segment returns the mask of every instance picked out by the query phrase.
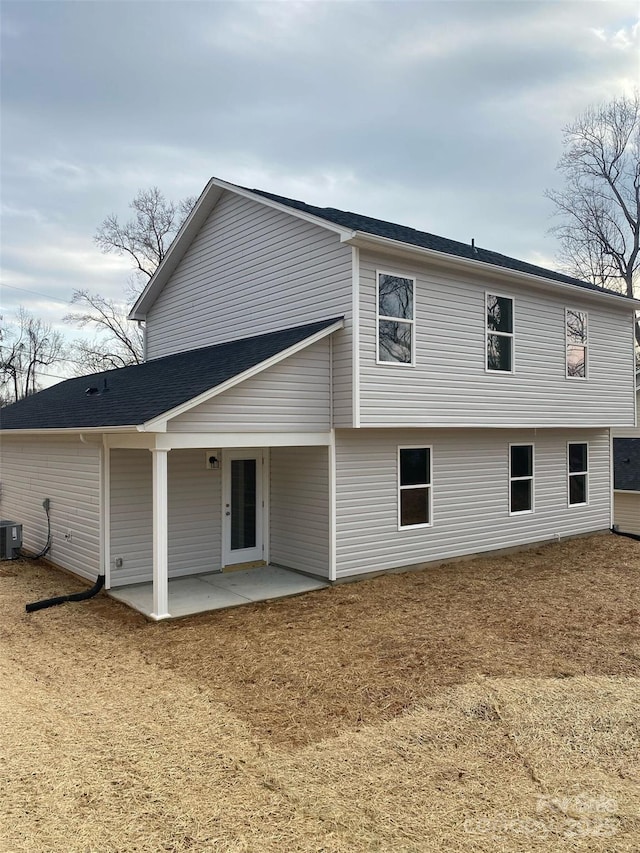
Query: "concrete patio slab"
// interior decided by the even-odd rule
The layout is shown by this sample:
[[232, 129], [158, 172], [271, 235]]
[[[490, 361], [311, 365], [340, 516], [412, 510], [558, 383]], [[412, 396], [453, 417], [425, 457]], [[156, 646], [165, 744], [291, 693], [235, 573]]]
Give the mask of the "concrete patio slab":
[[278, 598], [302, 593], [322, 588], [329, 585], [323, 581], [274, 566], [265, 566], [260, 568], [228, 573], [214, 573], [201, 576], [203, 580], [220, 590], [226, 590], [255, 602], [272, 598]]
[[[177, 618], [189, 615], [299, 594], [328, 587], [329, 583], [293, 571], [273, 566], [261, 567], [227, 573], [217, 572], [169, 579], [169, 608], [170, 618]], [[148, 616], [153, 612], [153, 583], [143, 583], [111, 589], [107, 592], [111, 597]]]

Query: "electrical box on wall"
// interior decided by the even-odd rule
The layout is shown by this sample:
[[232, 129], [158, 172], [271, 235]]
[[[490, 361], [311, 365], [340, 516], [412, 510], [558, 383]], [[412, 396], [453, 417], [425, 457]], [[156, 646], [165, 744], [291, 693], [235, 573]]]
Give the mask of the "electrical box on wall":
[[221, 467], [220, 462], [220, 450], [206, 450], [206, 468], [212, 470], [217, 470]]
[[22, 545], [22, 525], [12, 521], [4, 520], [0, 520], [0, 559], [14, 559], [18, 557], [20, 549]]

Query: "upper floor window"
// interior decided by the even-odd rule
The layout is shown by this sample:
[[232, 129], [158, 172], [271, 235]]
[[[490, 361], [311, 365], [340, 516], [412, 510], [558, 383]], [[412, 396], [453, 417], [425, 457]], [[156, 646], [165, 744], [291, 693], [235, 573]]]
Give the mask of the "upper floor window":
[[568, 493], [570, 506], [583, 505], [587, 504], [588, 498], [588, 444], [584, 442], [568, 443]]
[[513, 372], [514, 356], [513, 349], [514, 339], [513, 314], [513, 298], [486, 293], [486, 367], [488, 371]]
[[414, 318], [415, 278], [379, 272], [377, 278], [378, 362], [413, 365], [414, 361]]
[[398, 451], [398, 483], [399, 487], [398, 504], [399, 528], [426, 526], [431, 525], [431, 447], [400, 447]]
[[587, 378], [587, 373], [588, 318], [586, 312], [566, 308], [566, 374], [568, 378]]

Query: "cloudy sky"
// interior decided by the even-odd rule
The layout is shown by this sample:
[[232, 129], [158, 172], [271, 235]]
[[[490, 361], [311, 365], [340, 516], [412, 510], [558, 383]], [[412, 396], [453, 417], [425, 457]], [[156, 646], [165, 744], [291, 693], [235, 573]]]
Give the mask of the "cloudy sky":
[[202, 2], [157, 0], [92, 2], [4, 0], [2, 10], [2, 312], [9, 320], [20, 304], [60, 327], [74, 288], [84, 288], [120, 299], [130, 273], [126, 260], [101, 254], [92, 239], [98, 224], [111, 212], [126, 220], [129, 202], [139, 189], [156, 185], [173, 200], [199, 193], [211, 175], [327, 206], [353, 210], [466, 241], [545, 265], [553, 265], [556, 247], [548, 232], [552, 210], [543, 190], [561, 184], [555, 165], [561, 152], [562, 128], [590, 105], [630, 91], [639, 80], [640, 32], [637, 2], [536, 2], [532, 0], [416, 2]]

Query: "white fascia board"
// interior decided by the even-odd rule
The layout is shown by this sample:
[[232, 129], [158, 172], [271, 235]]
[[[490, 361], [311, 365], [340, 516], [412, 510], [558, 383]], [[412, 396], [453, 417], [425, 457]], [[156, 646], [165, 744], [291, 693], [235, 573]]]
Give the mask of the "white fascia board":
[[103, 437], [104, 444], [107, 449], [152, 449], [155, 445], [157, 434], [134, 432], [135, 433], [109, 434]]
[[124, 426], [75, 427], [71, 428], [52, 428], [30, 429], [0, 429], [0, 433], [3, 438], [13, 435], [40, 435], [45, 436], [49, 435], [100, 434], [127, 433], [136, 433], [138, 427], [135, 425], [126, 425]]
[[138, 427], [139, 431], [160, 432], [166, 432], [167, 422], [235, 386], [258, 374], [330, 335], [344, 326], [343, 320], [339, 320], [334, 323], [284, 350], [241, 373], [151, 420], [146, 422]]
[[172, 242], [165, 256], [129, 313], [128, 320], [145, 320], [147, 312], [195, 238], [200, 229], [218, 202], [223, 192], [227, 191], [311, 223], [338, 234], [343, 243], [356, 233], [332, 223], [326, 220], [299, 210], [213, 177], [209, 181], [192, 210]]
[[248, 432], [240, 433], [236, 432], [180, 433], [165, 433], [155, 436], [155, 445], [158, 449], [175, 450], [179, 449], [236, 448], [329, 446], [332, 440], [331, 431], [321, 432], [293, 432], [289, 433], [275, 432], [271, 433], [261, 432]]
[[[574, 422], [550, 423], [509, 423], [505, 424], [488, 422], [480, 422], [470, 423], [459, 421], [458, 422], [436, 423], [404, 423], [400, 426], [396, 423], [365, 423], [361, 425], [362, 429], [375, 430], [395, 430], [414, 429], [439, 431], [444, 430], [474, 430], [529, 431], [563, 430], [579, 432], [590, 430], [601, 430], [626, 428], [629, 424], [611, 426], [610, 421], [582, 423], [578, 425]], [[348, 427], [341, 427], [340, 430], [348, 430]]]
[[579, 293], [588, 298], [617, 302], [620, 306], [624, 305], [631, 310], [640, 308], [640, 300], [620, 295], [594, 290], [528, 273], [492, 264], [482, 261], [464, 258], [458, 256], [363, 232], [355, 232], [353, 237], [344, 239], [343, 242], [374, 251], [385, 251], [406, 256], [417, 256], [451, 268], [460, 268], [504, 279], [515, 279], [525, 284], [552, 291], [564, 290], [575, 294]]

